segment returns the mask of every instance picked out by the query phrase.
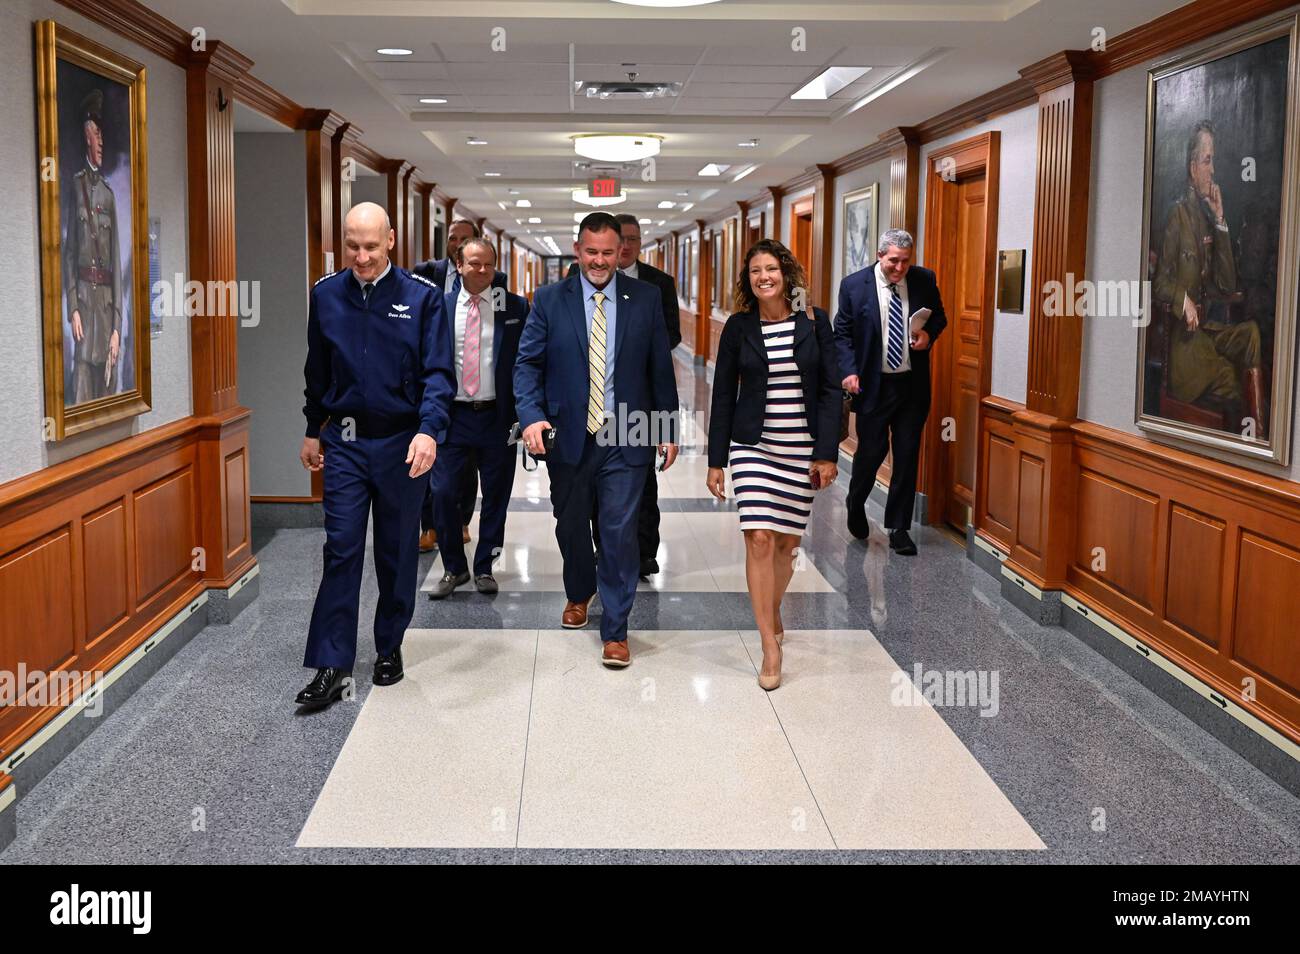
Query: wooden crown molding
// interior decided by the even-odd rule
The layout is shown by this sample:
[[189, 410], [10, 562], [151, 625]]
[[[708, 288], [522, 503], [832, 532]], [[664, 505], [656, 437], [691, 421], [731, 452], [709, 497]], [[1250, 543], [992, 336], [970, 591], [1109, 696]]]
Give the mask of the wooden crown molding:
[[344, 133], [345, 144], [352, 156], [372, 170], [381, 174], [387, 174], [386, 165], [390, 160], [368, 146], [358, 138], [353, 138], [350, 134], [354, 127], [349, 127]]
[[879, 135], [878, 140], [880, 144], [892, 151], [920, 143], [920, 132], [917, 127], [905, 126], [899, 126], [887, 130]]
[[927, 120], [915, 127], [920, 143], [925, 144], [1004, 114], [1026, 107], [1036, 102], [1037, 95], [1032, 86], [1022, 78], [995, 89]]
[[240, 84], [244, 82], [253, 64], [252, 60], [223, 42], [209, 40], [203, 50], [190, 50], [186, 67], [199, 69], [211, 74], [216, 81], [231, 83], [233, 96]]
[[1293, 8], [1295, 0], [1196, 0], [1109, 40], [1104, 51], [1089, 54], [1092, 60], [1094, 79], [1109, 75], [1252, 21]]
[[281, 124], [292, 129], [303, 129], [304, 115], [315, 112], [327, 112], [306, 109], [272, 87], [248, 73], [244, 73], [237, 82], [234, 93], [236, 99]]
[[170, 20], [134, 0], [57, 0], [65, 7], [110, 30], [119, 36], [144, 48], [183, 68], [190, 60], [192, 35]]
[[1020, 70], [1022, 78], [1030, 84], [1036, 94], [1040, 96], [1053, 90], [1071, 83], [1095, 79], [1095, 63], [1094, 54], [1090, 51], [1064, 50], [1043, 59]]
[[345, 118], [332, 110], [326, 109], [304, 109], [299, 118], [299, 123], [296, 128], [306, 131], [320, 131], [326, 138], [333, 139], [340, 129], [348, 124]]

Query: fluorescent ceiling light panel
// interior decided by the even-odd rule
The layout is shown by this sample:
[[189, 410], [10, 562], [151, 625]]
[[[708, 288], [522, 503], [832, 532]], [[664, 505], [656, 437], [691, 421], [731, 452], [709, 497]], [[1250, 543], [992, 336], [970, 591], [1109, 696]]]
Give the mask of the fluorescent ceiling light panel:
[[730, 164], [709, 163], [700, 169], [697, 175], [702, 176], [719, 176], [730, 168]]
[[830, 67], [789, 97], [796, 100], [826, 100], [867, 73], [871, 67]]

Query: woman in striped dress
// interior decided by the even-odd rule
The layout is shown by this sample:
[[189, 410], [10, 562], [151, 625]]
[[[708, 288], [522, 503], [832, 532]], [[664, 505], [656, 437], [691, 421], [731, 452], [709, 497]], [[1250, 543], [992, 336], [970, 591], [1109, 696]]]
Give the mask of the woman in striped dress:
[[734, 293], [739, 311], [729, 317], [719, 341], [710, 418], [708, 488], [717, 499], [725, 499], [724, 467], [729, 465], [746, 546], [746, 576], [755, 617], [763, 642], [763, 663], [758, 683], [769, 691], [780, 684], [784, 629], [779, 608], [793, 573], [794, 551], [808, 522], [816, 489], [830, 485], [836, 479], [841, 410], [840, 378], [830, 320], [824, 310], [799, 307], [808, 293], [803, 268], [783, 244], [764, 238], [749, 249]]

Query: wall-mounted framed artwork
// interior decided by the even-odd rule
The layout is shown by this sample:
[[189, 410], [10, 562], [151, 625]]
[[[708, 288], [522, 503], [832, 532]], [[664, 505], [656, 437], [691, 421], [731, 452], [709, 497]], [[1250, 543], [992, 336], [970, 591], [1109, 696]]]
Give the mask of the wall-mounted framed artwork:
[[1300, 133], [1297, 127], [1297, 17], [1288, 15], [1154, 66], [1148, 74], [1143, 232], [1141, 278], [1149, 283], [1144, 327], [1140, 327], [1135, 422], [1151, 436], [1223, 460], [1250, 466], [1289, 464], [1296, 361], [1297, 257], [1300, 253]]
[[151, 399], [145, 67], [50, 20], [35, 23], [39, 193], [47, 439], [55, 440], [148, 411]]
[[874, 250], [877, 237], [877, 185], [873, 184], [846, 194], [842, 201], [842, 267], [841, 278], [846, 277], [874, 263], [876, 259]]

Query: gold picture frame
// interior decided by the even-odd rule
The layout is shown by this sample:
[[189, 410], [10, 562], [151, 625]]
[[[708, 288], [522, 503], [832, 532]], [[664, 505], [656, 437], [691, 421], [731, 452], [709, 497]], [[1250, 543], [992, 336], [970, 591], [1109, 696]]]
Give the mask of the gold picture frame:
[[[1148, 71], [1141, 275], [1148, 290], [1139, 326], [1135, 422], [1148, 436], [1222, 461], [1264, 470], [1290, 464], [1295, 382], [1297, 306], [1300, 295], [1295, 261], [1300, 248], [1300, 129], [1295, 112], [1300, 103], [1300, 18], [1290, 13], [1156, 64]], [[1255, 113], [1215, 104], [1259, 101]], [[1215, 348], [1206, 348], [1198, 337], [1213, 332]], [[1180, 263], [1199, 263], [1199, 270], [1185, 274]], [[1259, 364], [1249, 363], [1258, 350]]]
[[38, 169], [44, 357], [45, 437], [54, 441], [146, 412], [151, 409], [146, 108], [146, 67], [51, 20], [35, 22]]

